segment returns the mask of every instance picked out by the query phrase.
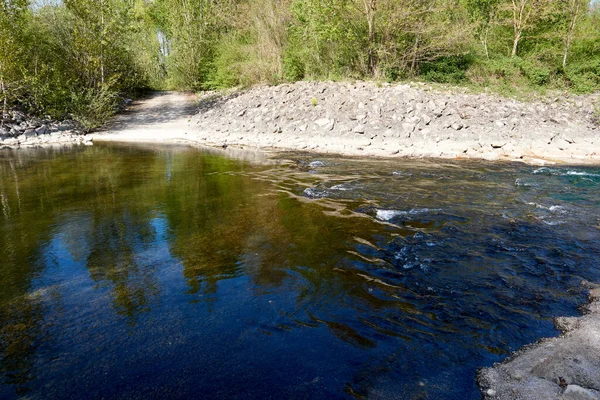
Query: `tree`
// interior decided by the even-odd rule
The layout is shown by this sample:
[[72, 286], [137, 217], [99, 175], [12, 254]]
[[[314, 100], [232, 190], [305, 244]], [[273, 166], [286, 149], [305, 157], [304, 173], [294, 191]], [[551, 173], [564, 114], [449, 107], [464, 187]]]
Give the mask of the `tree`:
[[564, 50], [562, 64], [563, 69], [566, 69], [567, 59], [575, 31], [576, 25], [578, 21], [587, 10], [587, 6], [589, 5], [589, 0], [560, 0], [560, 5], [562, 13], [563, 14], [566, 27], [564, 35]]
[[511, 17], [513, 36], [512, 50], [509, 57], [514, 58], [517, 54], [519, 44], [523, 36], [524, 32], [533, 29], [551, 13], [552, 13], [556, 0], [512, 0], [509, 6]]
[[19, 75], [20, 59], [23, 53], [23, 30], [28, 18], [28, 0], [0, 0], [0, 92], [2, 96], [2, 118], [7, 114], [8, 106], [12, 96], [11, 92], [17, 89], [18, 82], [20, 81]]
[[466, 5], [469, 11], [471, 18], [475, 23], [475, 30], [479, 40], [483, 47], [485, 52], [486, 58], [490, 58], [489, 49], [489, 37], [490, 31], [495, 25], [497, 21], [498, 11], [501, 0], [469, 0]]

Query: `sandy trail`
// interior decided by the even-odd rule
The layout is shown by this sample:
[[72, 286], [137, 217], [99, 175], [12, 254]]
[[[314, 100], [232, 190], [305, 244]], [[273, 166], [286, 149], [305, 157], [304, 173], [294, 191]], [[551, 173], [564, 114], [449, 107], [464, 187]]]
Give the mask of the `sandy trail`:
[[97, 142], [105, 141], [122, 142], [165, 142], [170, 143], [191, 140], [188, 138], [189, 124], [190, 120], [197, 110], [196, 95], [174, 92], [157, 92], [146, 98], [135, 101], [127, 111], [117, 116], [100, 130], [93, 134], [93, 140]]

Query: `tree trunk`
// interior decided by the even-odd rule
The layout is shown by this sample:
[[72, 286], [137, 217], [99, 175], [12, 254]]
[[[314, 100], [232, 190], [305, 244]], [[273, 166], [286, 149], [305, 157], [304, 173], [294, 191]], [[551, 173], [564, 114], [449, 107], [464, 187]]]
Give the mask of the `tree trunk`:
[[420, 37], [418, 34], [416, 37], [414, 46], [413, 51], [413, 56], [411, 66], [411, 72], [414, 73], [415, 73], [416, 65], [417, 61], [418, 49], [419, 45]]
[[484, 48], [485, 54], [487, 59], [489, 59], [488, 39], [489, 30], [489, 26], [487, 26], [484, 31], [480, 36], [480, 39], [482, 44]]
[[518, 45], [521, 35], [521, 33], [520, 31], [516, 33], [514, 38], [513, 47], [511, 53], [511, 58], [513, 58], [515, 57], [517, 53]]
[[571, 10], [572, 12], [572, 19], [567, 32], [565, 43], [565, 48], [562, 65], [564, 71], [566, 67], [568, 55], [572, 39], [573, 34], [580, 9], [580, 5], [581, 3], [577, 0], [575, 0], [576, 4], [575, 3], [575, 8]]
[[8, 103], [7, 97], [8, 97], [4, 79], [4, 75], [2, 72], [2, 68], [0, 64], [0, 90], [2, 93], [3, 103], [2, 108], [2, 112], [1, 116], [3, 120], [6, 117], [7, 113], [7, 101]]
[[566, 69], [568, 54], [570, 46], [571, 39], [571, 35], [569, 34], [567, 37], [564, 54], [562, 64], [563, 70]]
[[516, 56], [519, 42], [521, 37], [524, 26], [527, 20], [530, 13], [525, 14], [525, 10], [528, 0], [520, 0], [518, 3], [516, 0], [512, 0], [513, 14], [513, 25], [514, 37], [513, 46], [510, 57], [513, 58]]
[[368, 58], [367, 62], [368, 66], [368, 71], [370, 75], [374, 75], [376, 61], [374, 51], [375, 34], [375, 30], [374, 23], [376, 9], [377, 7], [376, 0], [363, 0], [364, 8], [364, 12], [367, 18], [368, 28]]
[[104, 1], [101, 1], [101, 40], [100, 47], [101, 51], [100, 58], [101, 79], [101, 83], [103, 87], [105, 82], [104, 59], [104, 38], [105, 34], [104, 7]]
[[374, 72], [375, 66], [373, 51], [374, 33], [374, 24], [373, 15], [371, 14], [368, 18], [368, 69], [371, 76]]

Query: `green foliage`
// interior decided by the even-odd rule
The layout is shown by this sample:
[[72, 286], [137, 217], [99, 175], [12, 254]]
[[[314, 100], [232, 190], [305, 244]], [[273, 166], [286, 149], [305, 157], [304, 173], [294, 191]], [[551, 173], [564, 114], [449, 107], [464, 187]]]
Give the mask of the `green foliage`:
[[340, 76], [353, 77], [360, 77], [366, 75], [366, 54], [363, 50], [367, 47], [365, 21], [357, 18], [354, 8], [348, 6], [344, 0], [334, 0], [330, 1], [314, 0], [307, 1], [295, 0], [291, 6], [292, 20], [288, 29], [289, 38], [286, 48], [283, 62], [285, 78], [292, 81], [304, 78], [316, 78], [335, 79]]
[[[150, 87], [162, 89], [199, 90], [307, 79], [369, 79], [383, 80], [418, 79], [442, 83], [478, 85], [506, 90], [540, 90], [558, 88], [586, 94], [600, 89], [600, 7], [583, 0], [458, 0], [226, 0], [65, 0], [30, 6], [29, 0], [0, 0], [0, 108], [18, 104], [31, 112], [60, 118], [76, 115], [88, 129], [100, 123], [112, 113], [114, 100], [120, 95], [135, 93]], [[515, 20], [514, 7], [521, 4], [529, 11], [521, 22]]]
[[439, 83], [448, 83], [455, 84], [462, 83], [468, 80], [467, 71], [470, 66], [473, 62], [473, 57], [470, 53], [465, 55], [447, 56], [430, 62], [426, 62], [421, 65], [420, 75], [424, 80]]
[[589, 93], [600, 90], [600, 56], [599, 58], [585, 62], [578, 63], [571, 66], [565, 70], [565, 75], [568, 80], [568, 84], [573, 91], [577, 93]]
[[72, 93], [73, 116], [83, 127], [87, 132], [105, 123], [112, 114], [117, 110], [118, 102], [117, 92], [113, 89], [117, 81], [116, 77], [99, 87], [89, 88], [79, 93]]
[[523, 59], [519, 57], [515, 57], [513, 61], [518, 68], [520, 73], [531, 83], [535, 85], [541, 86], [546, 84], [550, 81], [551, 72], [549, 68], [545, 65], [537, 60], [527, 59]]
[[136, 50], [147, 34], [136, 20], [132, 2], [125, 0], [66, 0], [61, 3], [32, 8], [24, 1], [16, 2], [12, 0], [3, 0], [0, 16], [0, 35], [3, 40], [0, 52], [0, 76], [7, 87], [2, 96], [11, 104], [19, 104], [29, 112], [59, 118], [75, 116], [88, 130], [102, 123], [115, 111], [114, 103], [119, 94], [134, 92], [147, 86], [148, 76]]

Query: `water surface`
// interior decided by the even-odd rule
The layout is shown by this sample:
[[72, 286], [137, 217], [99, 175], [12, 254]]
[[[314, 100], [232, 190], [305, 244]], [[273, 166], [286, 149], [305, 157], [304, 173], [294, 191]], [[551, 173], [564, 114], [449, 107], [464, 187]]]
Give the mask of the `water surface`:
[[14, 398], [312, 398], [480, 399], [474, 379], [476, 369], [500, 360], [526, 343], [557, 334], [551, 318], [556, 315], [576, 315], [586, 295], [578, 286], [581, 279], [600, 281], [599, 254], [600, 169], [577, 167], [533, 167], [524, 165], [437, 161], [374, 161], [289, 154], [276, 163], [256, 164], [194, 149], [96, 146], [57, 150], [2, 151], [0, 160], [0, 398]]

